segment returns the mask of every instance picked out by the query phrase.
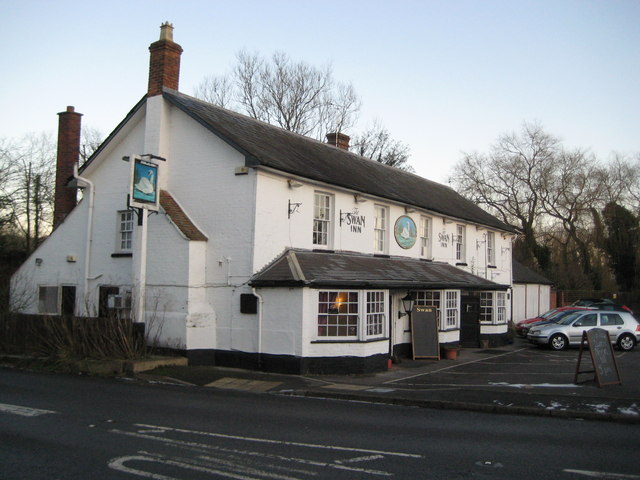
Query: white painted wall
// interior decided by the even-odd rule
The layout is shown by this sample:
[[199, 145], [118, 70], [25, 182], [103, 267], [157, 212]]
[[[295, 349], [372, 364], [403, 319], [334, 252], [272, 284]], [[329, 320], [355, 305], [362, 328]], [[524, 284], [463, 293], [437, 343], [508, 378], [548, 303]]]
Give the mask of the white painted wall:
[[537, 284], [513, 284], [513, 321], [516, 322], [526, 319], [536, 317], [550, 309], [550, 302], [551, 288], [549, 285]]
[[[265, 172], [257, 172], [257, 196], [255, 237], [257, 246], [253, 268], [257, 272], [288, 247], [308, 249], [323, 248], [312, 244], [314, 205], [314, 195], [316, 191], [328, 193], [334, 197], [333, 208], [332, 240], [329, 249], [360, 252], [368, 254], [374, 254], [374, 211], [376, 203], [388, 207], [389, 219], [387, 234], [387, 255], [421, 258], [419, 238], [411, 249], [403, 249], [395, 240], [393, 230], [396, 220], [403, 215], [411, 217], [419, 230], [421, 214], [432, 218], [432, 249], [434, 260], [456, 265], [454, 239], [458, 222], [466, 225], [466, 266], [459, 266], [467, 271], [500, 284], [511, 284], [511, 236], [495, 231], [495, 268], [487, 268], [486, 243], [487, 230], [483, 227], [453, 220], [425, 211], [406, 214], [404, 207], [387, 201], [370, 198], [364, 203], [356, 203], [353, 194], [326, 186], [319, 186], [300, 180], [303, 185], [292, 189], [287, 182], [287, 177]], [[352, 228], [345, 222], [340, 226], [340, 213], [356, 213], [365, 218], [365, 225], [363, 229]], [[287, 219], [289, 202], [301, 204]]]

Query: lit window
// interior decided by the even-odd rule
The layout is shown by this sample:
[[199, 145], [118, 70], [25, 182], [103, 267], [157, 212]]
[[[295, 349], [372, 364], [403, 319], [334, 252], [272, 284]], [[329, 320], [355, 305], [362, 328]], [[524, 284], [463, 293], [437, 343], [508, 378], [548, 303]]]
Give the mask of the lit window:
[[358, 333], [358, 307], [359, 305], [358, 292], [338, 291], [325, 292], [319, 292], [318, 327], [318, 337], [357, 337]]
[[316, 192], [314, 199], [314, 214], [313, 237], [313, 244], [320, 246], [330, 246], [331, 208], [331, 195]]
[[[355, 340], [363, 340], [384, 336], [386, 332], [387, 291], [381, 290], [379, 291], [319, 291], [318, 303], [317, 336], [323, 338], [345, 337]], [[366, 312], [361, 316], [358, 312]]]
[[388, 213], [386, 207], [379, 205], [375, 205], [375, 214], [374, 237], [374, 253], [386, 253], [386, 242], [388, 219]]
[[118, 251], [132, 251], [133, 229], [133, 211], [129, 210], [118, 212]]
[[487, 243], [487, 264], [493, 266], [496, 264], [495, 259], [495, 232], [488, 232], [486, 237]]
[[455, 257], [456, 261], [460, 262], [464, 262], [466, 257], [465, 256], [465, 225], [456, 225], [456, 232], [454, 246], [455, 244]]
[[431, 237], [431, 232], [432, 220], [430, 217], [422, 216], [420, 223], [420, 234], [421, 256], [424, 258], [432, 258]]

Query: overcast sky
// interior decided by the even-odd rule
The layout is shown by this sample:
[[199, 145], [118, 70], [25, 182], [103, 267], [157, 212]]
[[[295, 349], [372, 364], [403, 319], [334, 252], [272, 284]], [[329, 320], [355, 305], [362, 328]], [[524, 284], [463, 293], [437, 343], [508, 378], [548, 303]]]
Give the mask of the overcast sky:
[[204, 76], [228, 72], [238, 50], [242, 48], [268, 55], [278, 50], [319, 67], [331, 63], [336, 80], [351, 83], [364, 102], [359, 127], [363, 129], [377, 118], [395, 138], [411, 146], [411, 163], [419, 175], [445, 183], [463, 152], [486, 152], [500, 134], [519, 129], [523, 121], [538, 122], [550, 133], [560, 137], [567, 147], [587, 148], [605, 162], [613, 151], [630, 155], [640, 154], [640, 1], [502, 0], [379, 1], [189, 0], [64, 1], [0, 0], [1, 55], [0, 137], [19, 137], [30, 132], [57, 132], [57, 114], [72, 104], [83, 114], [83, 124], [98, 129], [106, 136], [147, 91], [148, 45], [159, 38], [159, 26], [166, 20], [174, 24], [174, 40], [182, 46], [180, 90], [190, 95]]

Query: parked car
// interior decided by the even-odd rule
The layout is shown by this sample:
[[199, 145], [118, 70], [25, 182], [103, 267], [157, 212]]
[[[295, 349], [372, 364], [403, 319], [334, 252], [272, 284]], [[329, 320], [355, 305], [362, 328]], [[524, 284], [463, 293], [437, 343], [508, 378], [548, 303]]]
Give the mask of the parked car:
[[526, 338], [529, 332], [533, 327], [537, 326], [541, 326], [559, 322], [563, 318], [572, 313], [578, 311], [587, 310], [590, 308], [584, 307], [563, 307], [563, 309], [554, 313], [554, 314], [545, 319], [540, 320], [523, 326], [522, 335]]
[[596, 308], [602, 310], [627, 311], [633, 313], [631, 309], [624, 305], [616, 304], [613, 300], [609, 299], [595, 298], [586, 298], [575, 301], [571, 306], [589, 307]]
[[529, 341], [536, 344], [548, 346], [554, 350], [562, 350], [571, 345], [580, 345], [583, 332], [595, 328], [605, 329], [609, 334], [612, 343], [616, 344], [621, 350], [632, 350], [640, 340], [640, 325], [630, 312], [620, 312], [581, 310], [567, 315], [556, 323], [532, 327], [527, 336]]
[[559, 314], [566, 311], [572, 311], [577, 309], [580, 307], [568, 306], [551, 309], [537, 317], [534, 317], [520, 321], [515, 324], [515, 330], [517, 334], [521, 336], [526, 337], [526, 330], [529, 325], [545, 320], [549, 320], [554, 318]]

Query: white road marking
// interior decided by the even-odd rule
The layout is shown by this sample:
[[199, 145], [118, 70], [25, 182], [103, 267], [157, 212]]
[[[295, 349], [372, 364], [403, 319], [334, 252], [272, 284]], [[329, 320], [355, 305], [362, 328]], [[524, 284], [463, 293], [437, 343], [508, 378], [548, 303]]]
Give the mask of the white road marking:
[[[281, 455], [258, 452], [215, 446], [202, 443], [185, 441], [144, 434], [137, 432], [131, 432], [115, 429], [109, 432], [143, 439], [157, 441], [166, 444], [190, 449], [215, 451], [277, 460], [326, 468], [331, 468], [368, 474], [372, 475], [391, 476], [392, 474], [384, 471], [344, 466], [339, 464], [312, 460], [295, 457], [289, 457]], [[313, 448], [321, 448], [324, 446], [313, 446], [306, 444], [298, 444], [290, 442], [273, 442], [267, 441], [267, 443], [276, 443], [290, 446], [294, 445], [299, 446], [305, 446]], [[232, 438], [240, 440], [247, 440], [251, 441], [253, 439], [242, 437], [232, 437], [225, 435], [219, 435], [224, 438]], [[166, 429], [177, 431], [175, 432], [202, 433], [178, 429]], [[363, 451], [364, 450], [358, 449], [339, 448], [342, 450]], [[421, 456], [409, 454], [404, 454], [403, 456], [421, 457]], [[212, 436], [218, 436], [216, 433]]]
[[635, 480], [640, 479], [640, 475], [626, 474], [622, 474], [606, 472], [590, 471], [586, 470], [564, 469], [563, 472], [572, 473], [589, 477], [595, 478], [608, 479]]
[[0, 412], [23, 416], [28, 417], [34, 417], [47, 414], [54, 414], [58, 412], [47, 410], [27, 407], [15, 405], [5, 404], [0, 404]]
[[[432, 374], [437, 373], [462, 366], [486, 361], [489, 359], [483, 358], [474, 360], [445, 367], [435, 370], [428, 372], [418, 374], [396, 379], [383, 382], [383, 384], [389, 384]], [[523, 348], [500, 354], [491, 356], [490, 359], [493, 359], [508, 355], [526, 350], [528, 348]]]
[[276, 444], [287, 446], [304, 447], [309, 448], [324, 449], [340, 451], [351, 451], [363, 453], [415, 458], [423, 458], [423, 456], [418, 454], [412, 454], [408, 453], [356, 448], [331, 445], [312, 444], [251, 437], [215, 433], [191, 430], [168, 427], [144, 424], [135, 424], [135, 426], [144, 428], [159, 429], [176, 432], [212, 437], [261, 443]]

